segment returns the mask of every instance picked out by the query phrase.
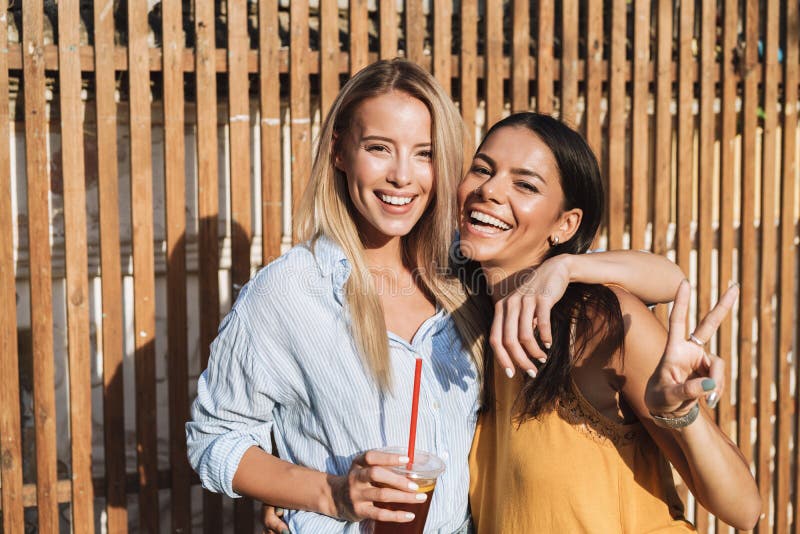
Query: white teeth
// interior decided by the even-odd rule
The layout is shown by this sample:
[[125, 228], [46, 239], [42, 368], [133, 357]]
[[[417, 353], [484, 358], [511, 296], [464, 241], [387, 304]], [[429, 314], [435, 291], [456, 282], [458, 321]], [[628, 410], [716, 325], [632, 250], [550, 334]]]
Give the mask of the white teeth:
[[472, 218], [477, 220], [483, 223], [488, 224], [494, 226], [503, 230], [507, 230], [511, 228], [509, 225], [498, 219], [487, 214], [477, 211], [472, 211], [470, 215]]
[[413, 200], [413, 197], [400, 197], [381, 194], [379, 196], [382, 201], [389, 204], [400, 206], [405, 205], [409, 203]]

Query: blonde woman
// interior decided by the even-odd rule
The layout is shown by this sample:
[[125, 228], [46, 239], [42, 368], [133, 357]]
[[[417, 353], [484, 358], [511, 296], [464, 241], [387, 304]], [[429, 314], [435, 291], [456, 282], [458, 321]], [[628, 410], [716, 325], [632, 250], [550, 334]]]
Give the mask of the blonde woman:
[[[380, 509], [380, 502], [419, 502], [408, 481], [381, 466], [405, 463], [401, 456], [366, 452], [381, 446], [406, 444], [415, 358], [424, 360], [416, 446], [439, 455], [448, 465], [433, 498], [427, 522], [427, 532], [465, 532], [469, 527], [467, 495], [469, 481], [468, 458], [477, 413], [488, 313], [473, 302], [448, 270], [449, 250], [455, 231], [455, 192], [462, 168], [463, 132], [459, 114], [446, 94], [426, 71], [405, 60], [377, 62], [360, 72], [344, 86], [323, 123], [309, 185], [299, 214], [304, 242], [262, 270], [242, 290], [212, 346], [209, 365], [200, 378], [187, 433], [189, 457], [205, 488], [235, 497], [244, 495], [290, 509], [284, 518], [293, 532], [358, 532], [360, 519], [406, 522], [414, 519], [405, 512]], [[650, 258], [596, 270], [629, 273], [660, 269], [668, 280], [675, 272], [666, 260]], [[651, 283], [632, 273], [634, 290]], [[272, 455], [271, 433], [275, 436], [279, 458]]]

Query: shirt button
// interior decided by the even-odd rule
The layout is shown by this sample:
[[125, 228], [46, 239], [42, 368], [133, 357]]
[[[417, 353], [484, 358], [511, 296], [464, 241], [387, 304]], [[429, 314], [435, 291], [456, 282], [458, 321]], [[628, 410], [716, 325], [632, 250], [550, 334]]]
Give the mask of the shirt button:
[[438, 401], [434, 401], [433, 406], [433, 407], [435, 410], [439, 410], [440, 409], [440, 405]]

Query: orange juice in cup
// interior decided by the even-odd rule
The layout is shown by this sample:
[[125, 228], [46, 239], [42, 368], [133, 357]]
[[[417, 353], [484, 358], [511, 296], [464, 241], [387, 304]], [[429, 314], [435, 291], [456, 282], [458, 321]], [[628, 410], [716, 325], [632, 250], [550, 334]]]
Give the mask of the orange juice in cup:
[[[407, 511], [416, 515], [413, 521], [407, 523], [385, 522], [375, 521], [374, 534], [419, 534], [423, 533], [435, 486], [438, 478], [444, 470], [444, 462], [435, 455], [418, 449], [414, 456], [414, 461], [411, 465], [393, 466], [389, 468], [395, 472], [402, 475], [418, 485], [417, 493], [427, 493], [426, 501], [415, 503], [376, 503], [377, 506], [391, 510]], [[394, 454], [405, 454], [406, 450], [398, 447], [381, 449], [381, 452], [386, 452]]]

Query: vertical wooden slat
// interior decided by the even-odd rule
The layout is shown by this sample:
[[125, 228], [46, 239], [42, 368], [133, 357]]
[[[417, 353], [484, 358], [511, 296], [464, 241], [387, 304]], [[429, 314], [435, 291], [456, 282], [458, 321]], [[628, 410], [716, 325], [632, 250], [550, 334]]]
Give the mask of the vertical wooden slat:
[[645, 236], [648, 217], [649, 195], [649, 133], [650, 127], [648, 114], [650, 49], [650, 2], [646, 0], [635, 0], [634, 5], [633, 85], [631, 127], [632, 160], [631, 165], [631, 247], [640, 250], [645, 248]]
[[585, 105], [584, 120], [585, 126], [584, 131], [588, 143], [596, 155], [600, 160], [602, 149], [602, 130], [601, 103], [603, 88], [603, 0], [589, 0], [586, 4], [587, 8], [586, 15], [586, 30], [587, 52], [585, 74]]
[[752, 329], [755, 318], [756, 287], [757, 281], [755, 260], [757, 256], [755, 226], [756, 140], [759, 72], [757, 68], [757, 50], [759, 15], [759, 0], [748, 0], [745, 4], [745, 48], [743, 68], [743, 91], [742, 113], [743, 117], [741, 191], [742, 204], [741, 211], [741, 243], [739, 248], [741, 289], [739, 304], [739, 359], [738, 438], [738, 445], [748, 463], [753, 461], [753, 450], [751, 434], [751, 423], [753, 415], [753, 379], [752, 375], [753, 351]]
[[[266, 264], [280, 255], [282, 235], [282, 205], [281, 146], [280, 115], [280, 85], [274, 82], [279, 78], [280, 44], [278, 28], [278, 0], [259, 0], [259, 56], [260, 68], [259, 87], [261, 120], [260, 121], [262, 202], [262, 264]], [[332, 102], [323, 100], [323, 116]], [[334, 31], [336, 39], [335, 49], [338, 57], [338, 37]], [[324, 80], [322, 86], [322, 95], [326, 95]], [[328, 1], [324, 4], [336, 6], [335, 2]], [[338, 86], [338, 72], [334, 80]], [[323, 17], [323, 30], [326, 22]], [[329, 92], [326, 98], [332, 98]]]
[[[673, 97], [672, 85], [673, 11], [673, 0], [658, 0], [657, 9], [657, 35], [656, 68], [657, 76], [655, 86], [655, 129], [654, 148], [655, 156], [653, 198], [653, 252], [662, 255], [667, 254], [667, 231], [670, 220], [671, 200], [672, 145], [673, 137], [671, 104]], [[667, 307], [662, 305], [656, 308], [656, 315], [666, 325]]]
[[[461, 46], [459, 71], [460, 81], [460, 108], [469, 139], [467, 140], [470, 146], [475, 143], [476, 123], [475, 113], [477, 108], [477, 9], [477, 0], [464, 0], [461, 5], [460, 24]], [[467, 160], [472, 157], [472, 153], [464, 155]]]
[[560, 117], [573, 127], [577, 124], [578, 76], [578, 35], [579, 19], [578, 15], [579, 9], [578, 0], [562, 0], [562, 29], [561, 50], [562, 54], [561, 63], [561, 100]]
[[[728, 284], [733, 280], [734, 225], [734, 189], [736, 134], [736, 76], [733, 59], [736, 49], [738, 14], [738, 0], [725, 0], [722, 42], [722, 57], [720, 153], [719, 228], [719, 247], [718, 266], [719, 293], [727, 289]], [[736, 417], [735, 409], [732, 403], [732, 388], [727, 388], [725, 393], [721, 396], [717, 410], [718, 423], [725, 433], [736, 439], [733, 424]], [[718, 350], [720, 357], [724, 359], [728, 369], [732, 369], [733, 332], [732, 327], [733, 318], [729, 317], [720, 325], [718, 336]], [[718, 519], [716, 526], [718, 532], [726, 532], [729, 528]]]
[[353, 75], [369, 63], [368, 54], [368, 42], [369, 38], [368, 29], [369, 25], [368, 16], [368, 8], [366, 0], [349, 0], [349, 60], [350, 74]]
[[553, 41], [555, 4], [553, 0], [539, 0], [538, 18], [536, 63], [537, 67], [537, 94], [536, 98], [537, 112], [545, 114], [551, 114], [553, 110]]
[[[778, 110], [778, 66], [777, 62], [779, 29], [779, 0], [766, 0], [765, 43], [763, 60], [764, 66], [763, 107], [765, 116], [763, 124], [761, 170], [761, 207], [760, 228], [761, 232], [759, 304], [758, 317], [758, 455], [757, 474], [763, 510], [770, 510], [771, 491], [773, 486], [773, 478], [770, 465], [773, 442], [773, 409], [772, 392], [775, 364], [775, 343], [773, 299], [776, 295], [776, 278], [777, 232], [775, 224], [776, 162], [776, 146]], [[766, 513], [759, 526], [761, 532], [772, 528], [771, 515]]]
[[405, 0], [404, 7], [404, 25], [405, 47], [405, 57], [419, 64], [423, 64], [424, 60], [424, 40], [426, 28], [424, 12], [423, 11], [423, 0]]
[[451, 86], [452, 70], [451, 66], [452, 32], [451, 26], [452, 10], [452, 0], [435, 0], [434, 4], [433, 21], [434, 28], [433, 37], [433, 74], [448, 94], [451, 92]]
[[184, 107], [182, 55], [184, 47], [182, 28], [182, 3], [177, 0], [164, 0], [162, 4], [163, 68], [164, 171], [166, 204], [167, 286], [167, 347], [169, 391], [169, 426], [171, 481], [171, 524], [173, 532], [188, 532], [191, 527], [189, 480], [190, 468], [187, 459], [186, 442], [184, 426], [189, 416], [188, 379], [186, 260], [185, 256], [186, 206], [184, 150]]
[[[716, 35], [716, 0], [702, 0], [701, 15], [700, 56], [700, 77], [699, 135], [698, 196], [697, 212], [698, 224], [697, 272], [697, 323], [710, 309], [711, 305], [713, 236], [712, 221], [714, 201], [714, 160], [716, 129], [714, 118], [715, 83], [714, 79]], [[699, 532], [708, 532], [710, 519], [708, 512], [698, 503], [695, 512], [695, 523]]]
[[129, 2], [127, 11], [129, 39], [128, 47], [130, 118], [131, 217], [133, 250], [135, 355], [136, 391], [136, 428], [139, 483], [139, 513], [141, 531], [157, 532], [159, 523], [157, 472], [156, 403], [155, 386], [155, 294], [153, 238], [153, 213], [150, 86], [147, 8], [145, 3]]
[[28, 237], [30, 265], [30, 292], [31, 322], [33, 341], [34, 401], [36, 442], [38, 526], [40, 532], [56, 532], [58, 528], [58, 509], [55, 488], [57, 480], [56, 463], [56, 419], [54, 379], [51, 264], [48, 199], [49, 191], [49, 179], [47, 166], [45, 82], [43, 38], [43, 6], [41, 0], [27, 1], [23, 13], [23, 73], [25, 120], [25, 150], [28, 187]]
[[608, 242], [610, 250], [622, 248], [625, 226], [625, 140], [626, 132], [625, 91], [626, 61], [625, 56], [626, 4], [625, 0], [613, 0], [612, 9], [612, 27], [610, 56], [608, 142], [607, 174], [608, 192]]
[[678, 111], [677, 164], [677, 230], [676, 234], [677, 263], [687, 274], [690, 270], [689, 259], [692, 246], [691, 239], [692, 204], [694, 117], [692, 107], [694, 98], [693, 79], [693, 70], [696, 66], [692, 50], [692, 44], [694, 37], [694, 2], [684, 2], [680, 4], [679, 17]]
[[122, 373], [123, 355], [123, 332], [121, 267], [120, 251], [117, 130], [117, 107], [115, 101], [115, 73], [113, 60], [114, 38], [113, 0], [99, 0], [94, 3], [95, 76], [95, 99], [97, 123], [98, 188], [102, 306], [103, 398], [103, 413], [106, 483], [106, 507], [108, 532], [127, 532], [128, 517], [126, 503], [125, 480], [124, 401]]
[[86, 209], [81, 88], [79, 21], [79, 5], [77, 0], [63, 0], [58, 3], [59, 51], [59, 77], [62, 151], [62, 167], [65, 239], [69, 374], [72, 505], [72, 524], [86, 532], [94, 532], [92, 469], [92, 423], [90, 346], [89, 331], [89, 305]]
[[[247, 31], [247, 0], [227, 0], [228, 22], [228, 120], [230, 151], [229, 164], [230, 188], [231, 238], [231, 279], [234, 298], [239, 288], [245, 284], [250, 276], [250, 252], [252, 236], [250, 166], [250, 141], [249, 86], [247, 57], [249, 46], [249, 37]], [[253, 532], [254, 508], [252, 500], [248, 498], [234, 500], [235, 532]]]
[[[199, 310], [200, 326], [199, 330], [201, 369], [207, 366], [210, 345], [216, 335], [219, 318], [219, 266], [218, 215], [219, 211], [218, 184], [217, 97], [215, 55], [215, 28], [214, 5], [210, 2], [195, 0], [196, 72], [197, 137], [199, 244], [199, 279], [200, 295]], [[203, 529], [206, 534], [215, 534], [222, 531], [222, 502], [219, 495], [206, 491], [203, 497]]]
[[10, 153], [9, 149], [10, 123], [8, 100], [9, 96], [8, 55], [7, 47], [9, 14], [7, 0], [0, 0], [0, 103], [0, 131], [0, 148], [0, 227], [6, 229], [0, 233], [0, 299], [8, 304], [5, 308], [3, 318], [0, 322], [0, 366], [3, 370], [4, 380], [0, 381], [0, 456], [3, 460], [0, 464], [0, 479], [2, 483], [0, 490], [0, 500], [3, 512], [2, 525], [3, 532], [10, 534], [22, 534], [25, 528], [22, 494], [23, 483], [22, 470], [20, 399], [19, 394], [19, 373], [17, 339], [17, 314], [16, 305], [11, 305], [16, 299], [15, 275], [12, 228]]
[[512, 112], [524, 111], [529, 109], [530, 56], [530, 6], [528, 0], [514, 0], [513, 5], [512, 55], [511, 70], [511, 106]]
[[[340, 53], [339, 40], [338, 11], [337, 0], [321, 0], [320, 5], [320, 104], [322, 117], [326, 116], [339, 90], [339, 57]], [[274, 55], [274, 68], [278, 68], [279, 55], [278, 57], [280, 43], [278, 38], [277, 17], [277, 11], [273, 14], [275, 35], [271, 39], [275, 50], [268, 53]], [[274, 81], [279, 73], [275, 71], [275, 78], [269, 81], [274, 85]], [[278, 109], [273, 116], [278, 117]]]
[[398, 26], [397, 17], [396, 0], [379, 0], [379, 15], [380, 19], [379, 26], [379, 54], [381, 59], [390, 59], [397, 56], [397, 32]]
[[290, 91], [291, 145], [292, 163], [291, 167], [292, 185], [292, 203], [293, 237], [297, 241], [297, 226], [295, 217], [301, 197], [309, 178], [310, 168], [310, 128], [308, 62], [308, 15], [309, 9], [307, 0], [294, 0], [290, 6], [290, 34], [291, 38], [290, 53]]
[[503, 86], [503, 2], [499, 0], [487, 0], [485, 18], [485, 72], [484, 76], [486, 89], [486, 119], [485, 124], [488, 129], [502, 117], [504, 101]]
[[[782, 142], [780, 244], [780, 294], [778, 310], [779, 343], [778, 350], [778, 442], [776, 454], [776, 470], [777, 476], [775, 529], [779, 532], [788, 532], [790, 503], [795, 515], [793, 522], [796, 532], [798, 528], [798, 507], [796, 498], [792, 502], [791, 487], [791, 451], [794, 400], [791, 389], [793, 335], [795, 331], [794, 324], [796, 286], [794, 277], [796, 248], [794, 244], [794, 233], [797, 222], [794, 203], [798, 179], [796, 154], [797, 132], [798, 71], [800, 67], [800, 20], [797, 2], [785, 2], [786, 38], [784, 42], [784, 96], [782, 108]], [[793, 440], [796, 453], [800, 450], [797, 440]]]

